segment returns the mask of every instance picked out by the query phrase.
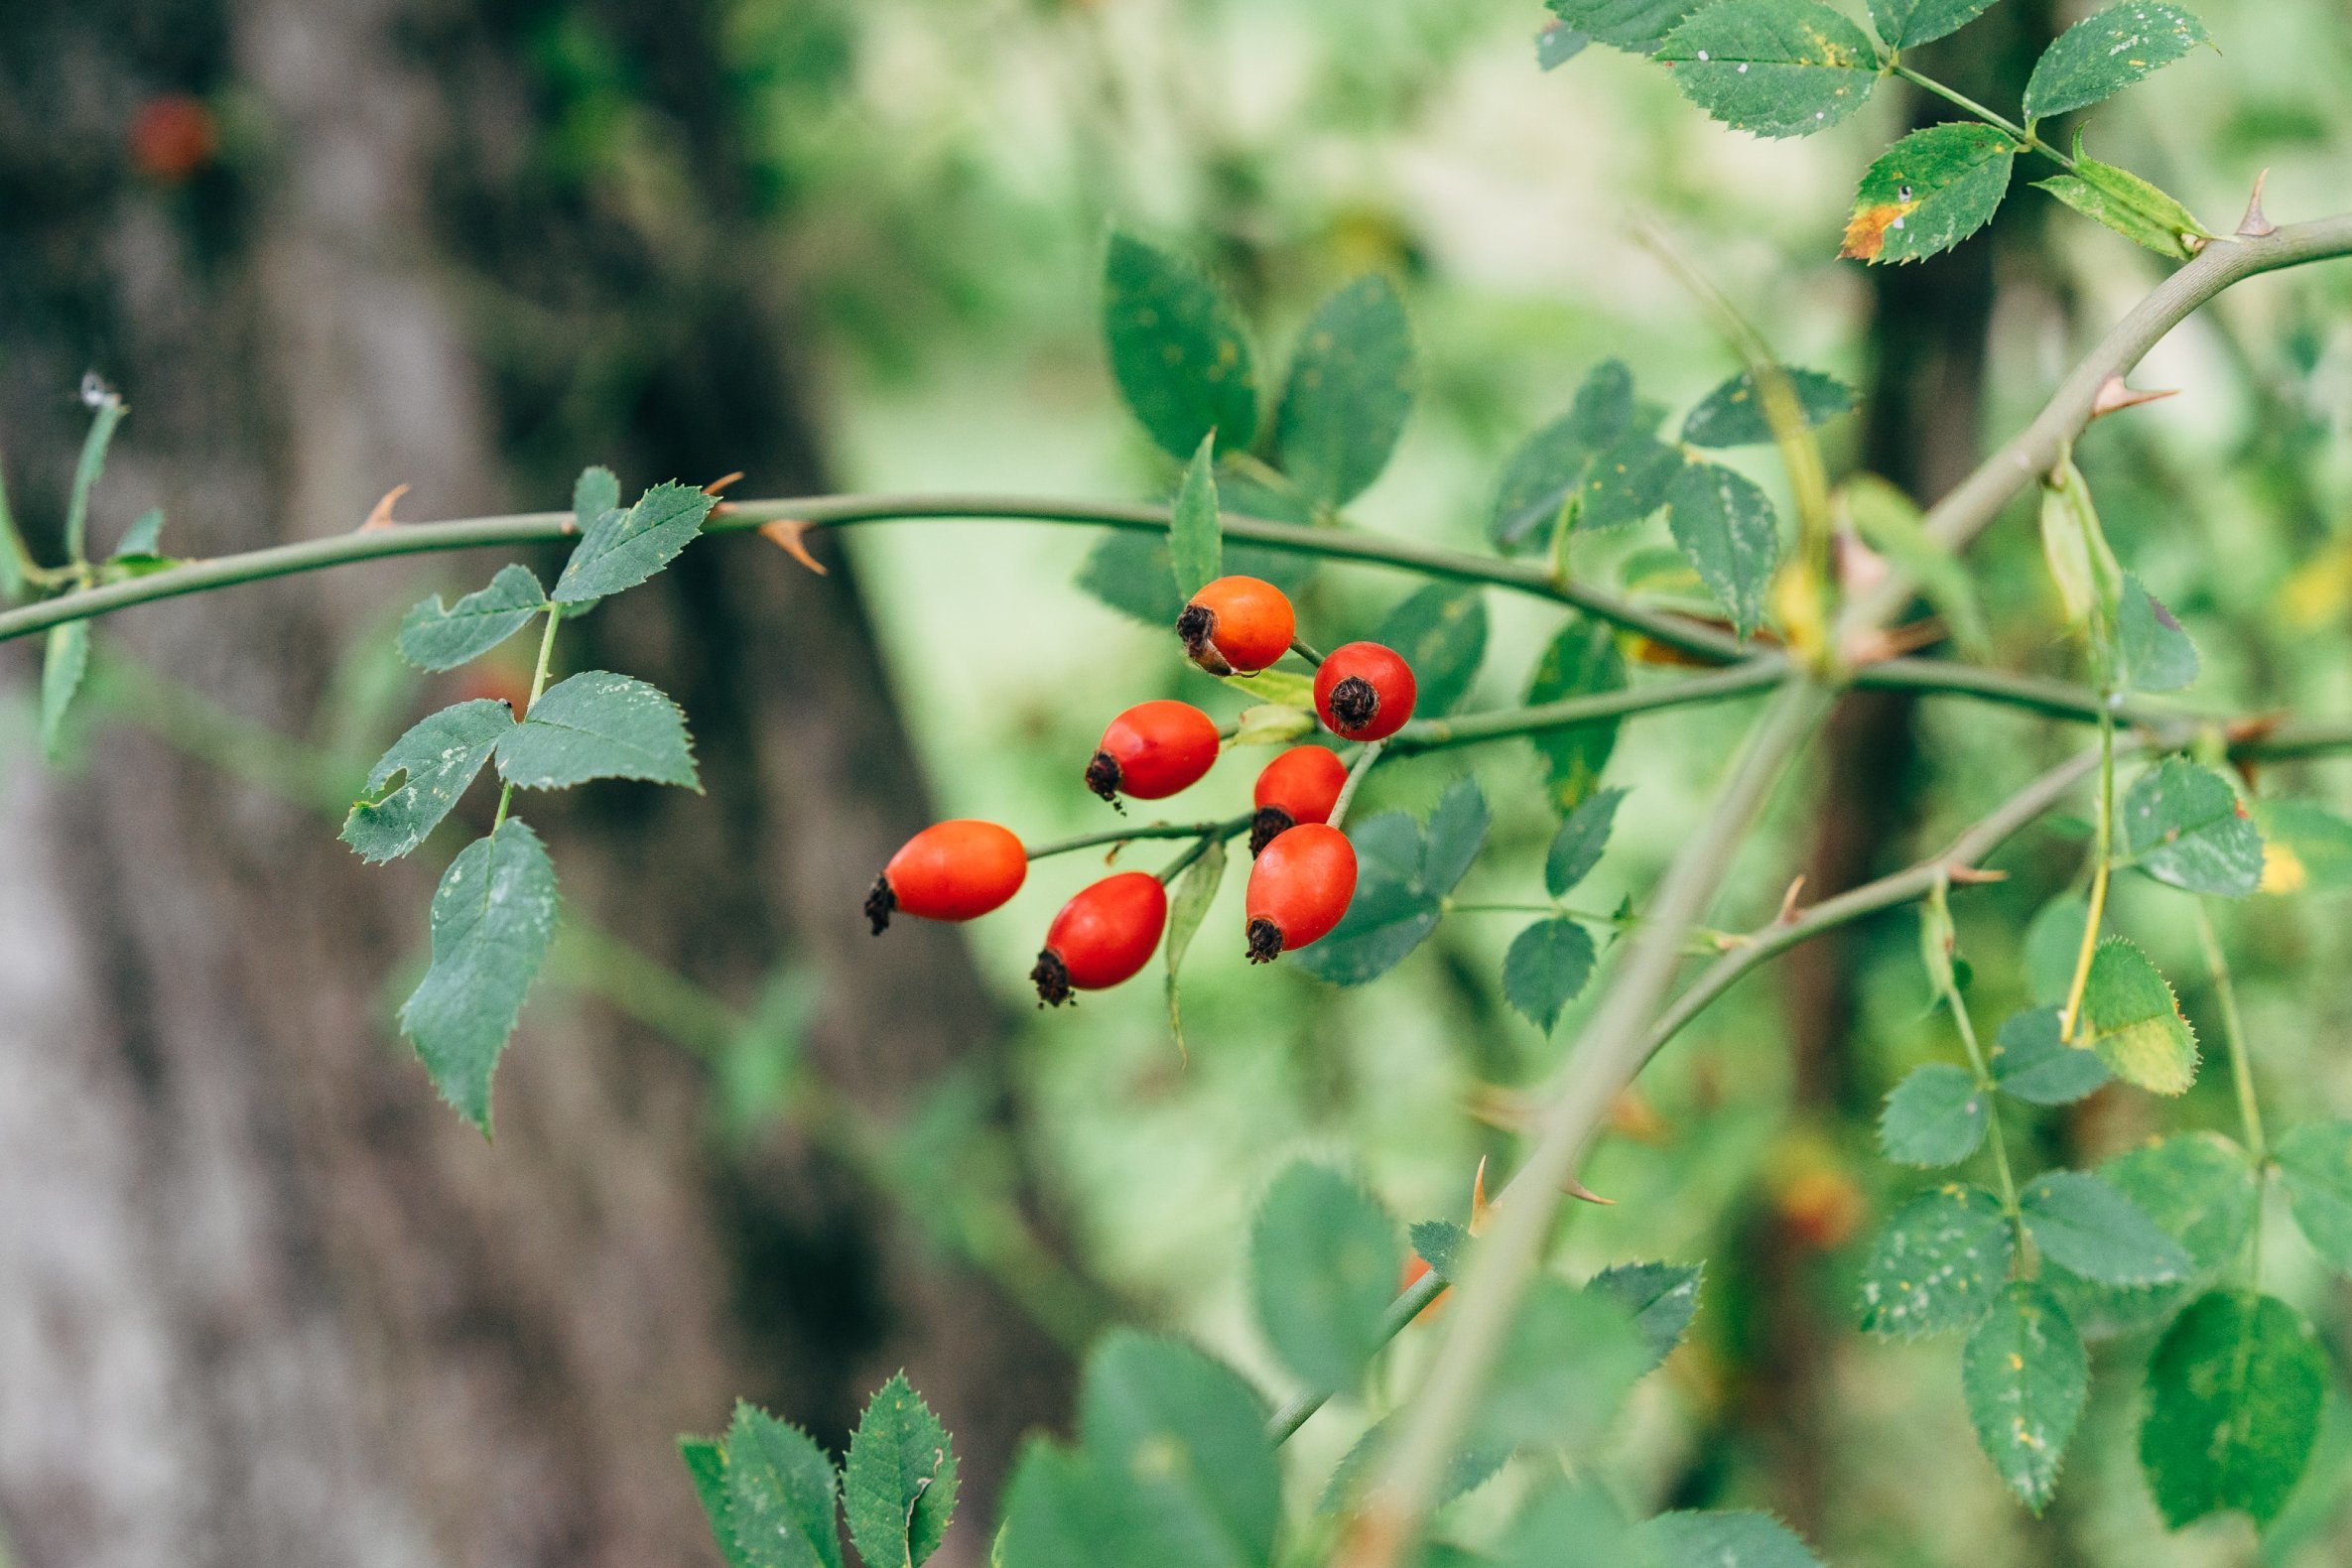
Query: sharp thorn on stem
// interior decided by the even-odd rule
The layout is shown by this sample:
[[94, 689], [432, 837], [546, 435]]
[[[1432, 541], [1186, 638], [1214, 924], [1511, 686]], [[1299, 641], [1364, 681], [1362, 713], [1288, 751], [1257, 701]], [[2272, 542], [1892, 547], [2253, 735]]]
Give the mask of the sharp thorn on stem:
[[1615, 1206], [1616, 1201], [1599, 1195], [1593, 1192], [1574, 1177], [1569, 1175], [1561, 1180], [1561, 1190], [1567, 1195], [1585, 1202], [1601, 1206]]
[[743, 478], [743, 470], [734, 470], [709, 482], [703, 488], [703, 493], [717, 497], [729, 486]]
[[1790, 882], [1785, 890], [1775, 917], [1775, 923], [1782, 925], [1792, 924], [1801, 916], [1798, 901], [1806, 881], [1805, 875], [1799, 874]]
[[2263, 196], [2269, 171], [2267, 167], [2258, 175], [2244, 215], [2236, 231], [2238, 237], [2251, 238], [2268, 237], [2278, 232], [2278, 226], [2269, 219], [2263, 208]]
[[399, 483], [388, 490], [375, 504], [359, 528], [359, 533], [393, 528], [397, 524], [393, 514], [394, 505], [411, 489], [407, 483]]
[[1980, 885], [2003, 882], [2009, 879], [2008, 871], [1955, 864], [1945, 868], [1946, 879], [1954, 885]]
[[796, 519], [779, 519], [761, 525], [758, 531], [761, 536], [777, 546], [810, 571], [820, 577], [829, 575], [828, 569], [811, 554], [806, 545], [806, 536], [815, 526], [808, 521]]
[[2130, 388], [2121, 375], [2109, 375], [2095, 394], [2090, 416], [2093, 420], [2131, 408], [2178, 395], [2178, 389], [2141, 390]]

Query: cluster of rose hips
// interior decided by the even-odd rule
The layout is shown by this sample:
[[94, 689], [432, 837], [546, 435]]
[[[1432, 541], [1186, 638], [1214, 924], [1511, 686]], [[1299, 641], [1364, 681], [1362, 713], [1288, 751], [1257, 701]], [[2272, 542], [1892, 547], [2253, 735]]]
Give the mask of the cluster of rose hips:
[[[1357, 884], [1357, 858], [1349, 839], [1329, 822], [1349, 778], [1348, 764], [1323, 744], [1304, 743], [1277, 754], [1256, 778], [1249, 840], [1253, 860], [1245, 901], [1245, 941], [1250, 962], [1265, 963], [1327, 935], [1345, 915]], [[1003, 905], [1023, 885], [1029, 856], [1019, 838], [998, 824], [974, 819], [934, 824], [893, 854], [866, 898], [864, 910], [878, 936], [894, 912], [940, 921], [967, 921]], [[1164, 881], [1150, 872], [1126, 871], [1108, 876], [1079, 892], [1056, 914], [1031, 977], [1043, 1003], [1059, 1005], [1075, 992], [1114, 986], [1142, 971], [1160, 942], [1169, 909]], [[1225, 744], [1215, 720], [1191, 704], [1161, 699], [1133, 706], [1112, 719], [1085, 770], [1086, 784], [1106, 801], [1165, 799], [1204, 778]], [[1258, 579], [1232, 575], [1208, 584], [1186, 604], [1175, 625], [1192, 661], [1214, 676], [1255, 676], [1295, 647], [1295, 610], [1281, 589]], [[1417, 686], [1409, 664], [1394, 651], [1374, 642], [1341, 646], [1318, 662], [1313, 699], [1321, 721], [1342, 739], [1371, 743], [1394, 734], [1412, 716]]]

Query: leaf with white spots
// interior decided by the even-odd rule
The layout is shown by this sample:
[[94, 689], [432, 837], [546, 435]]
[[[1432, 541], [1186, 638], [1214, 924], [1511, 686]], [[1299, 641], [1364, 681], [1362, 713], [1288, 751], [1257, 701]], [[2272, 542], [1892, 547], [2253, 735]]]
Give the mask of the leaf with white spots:
[[1929, 1064], [1915, 1069], [1889, 1095], [1880, 1122], [1880, 1145], [1890, 1160], [1927, 1168], [1957, 1164], [1975, 1152], [1984, 1139], [1990, 1119], [1990, 1097], [1968, 1072], [1952, 1064]]
[[2054, 1494], [2060, 1466], [2089, 1392], [2089, 1364], [2081, 1339], [2059, 1304], [2039, 1285], [2020, 1280], [2009, 1285], [1965, 1345], [1962, 1364], [1963, 1391], [1981, 1446], [2003, 1481], [2036, 1514]]
[[1807, 136], [1842, 121], [1866, 102], [1879, 77], [1879, 62], [1870, 40], [1846, 17], [1815, 0], [1721, 0], [1677, 27], [1662, 43], [1656, 57], [1670, 65], [1681, 91], [1710, 115], [1736, 128], [1768, 137]]
[[445, 818], [505, 736], [516, 726], [510, 708], [493, 699], [475, 699], [439, 710], [405, 731], [378, 761], [367, 778], [363, 798], [352, 806], [339, 837], [368, 861], [384, 861], [410, 852]]
[[2024, 95], [2024, 111], [2028, 128], [2038, 120], [2090, 106], [2212, 41], [2206, 29], [2196, 18], [2177, 7], [2153, 0], [2126, 0], [2072, 26], [2051, 45], [2036, 64]]
[[1859, 186], [1840, 255], [1874, 264], [1919, 261], [1953, 247], [1989, 223], [2008, 192], [2018, 145], [1999, 129], [1971, 122], [1955, 122], [1930, 127], [1905, 135], [1870, 166]]
[[2014, 1243], [2014, 1230], [1997, 1196], [1974, 1186], [1949, 1185], [1918, 1195], [1890, 1220], [1865, 1267], [1861, 1292], [1861, 1327], [1880, 1335], [1911, 1337], [1971, 1326], [1982, 1318], [2006, 1281]]

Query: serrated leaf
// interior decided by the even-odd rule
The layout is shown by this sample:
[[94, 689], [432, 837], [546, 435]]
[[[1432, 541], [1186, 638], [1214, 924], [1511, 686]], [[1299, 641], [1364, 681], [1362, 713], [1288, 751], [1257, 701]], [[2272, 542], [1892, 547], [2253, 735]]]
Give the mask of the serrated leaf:
[[[1253, 1389], [1236, 1372], [1187, 1345], [1117, 1329], [1101, 1339], [1089, 1360], [1081, 1397], [1081, 1432], [1092, 1485], [1116, 1496], [1103, 1500], [1123, 1529], [1085, 1562], [1134, 1562], [1147, 1546], [1153, 1568], [1240, 1568], [1268, 1562], [1280, 1513], [1279, 1479], [1273, 1450], [1263, 1431], [1267, 1410]], [[1033, 1559], [1008, 1552], [1005, 1561], [1027, 1566]]]
[[1997, 1197], [1979, 1188], [1951, 1184], [1916, 1196], [1890, 1220], [1865, 1267], [1861, 1291], [1861, 1325], [1868, 1333], [1911, 1337], [1971, 1326], [1985, 1314], [2007, 1278], [2013, 1244], [2013, 1228]]
[[1164, 941], [1166, 972], [1166, 998], [1170, 1030], [1181, 1051], [1184, 1047], [1180, 1000], [1179, 969], [1221, 886], [1229, 858], [1224, 839], [1212, 836], [1199, 858], [1180, 875], [1171, 894]]
[[1630, 52], [1652, 55], [1677, 24], [1712, 0], [1547, 0], [1549, 10], [1566, 25], [1601, 43]]
[[2048, 1257], [2075, 1274], [2104, 1283], [2120, 1285], [2161, 1284], [2187, 1276], [2193, 1264], [2186, 1251], [2116, 1188], [2094, 1175], [2081, 1172], [2048, 1172], [2027, 1185], [2020, 1195], [2020, 1208], [2027, 1235]]
[[2031, 1009], [2013, 1016], [2001, 1026], [1988, 1063], [1999, 1089], [2026, 1103], [2044, 1106], [2072, 1104], [2110, 1081], [2109, 1069], [2094, 1051], [2066, 1045], [2059, 1036], [2059, 1009], [2053, 1005]]
[[543, 692], [523, 719], [499, 739], [496, 758], [502, 777], [520, 788], [563, 788], [600, 777], [638, 779], [701, 790], [683, 714], [663, 692], [647, 683], [607, 671], [588, 671], [570, 678]]
[[612, 470], [601, 465], [591, 465], [584, 468], [576, 479], [573, 504], [575, 528], [585, 537], [591, 527], [620, 508], [620, 488], [618, 478]]
[[836, 1476], [831, 1460], [806, 1433], [746, 1403], [738, 1403], [725, 1445], [728, 1524], [749, 1568], [843, 1568], [836, 1516]]
[[1767, 592], [1780, 556], [1780, 537], [1775, 510], [1763, 489], [1734, 469], [1717, 464], [1697, 461], [1686, 465], [1674, 478], [1667, 491], [1668, 522], [1674, 540], [1733, 622], [1736, 633], [1745, 638], [1763, 623]]
[[632, 588], [658, 573], [697, 537], [713, 506], [715, 498], [698, 488], [673, 481], [650, 487], [627, 512], [606, 511], [585, 529], [550, 597], [567, 604], [595, 599]]
[[491, 834], [466, 847], [446, 870], [429, 907], [432, 959], [427, 974], [400, 1009], [399, 1020], [444, 1099], [488, 1135], [490, 1128], [491, 1076], [554, 935], [559, 906], [555, 870], [539, 838], [520, 818], [510, 817]]
[[1291, 1165], [1273, 1184], [1259, 1209], [1251, 1232], [1251, 1284], [1253, 1305], [1266, 1340], [1289, 1370], [1311, 1387], [1332, 1392], [1352, 1390], [1384, 1341], [1380, 1329], [1404, 1259], [1393, 1221], [1378, 1201], [1354, 1182], [1322, 1166], [1304, 1162]]
[[[1744, 371], [1715, 388], [1690, 411], [1682, 427], [1681, 440], [1688, 446], [1717, 449], [1768, 444], [1775, 440], [1752, 372]], [[1859, 397], [1855, 390], [1837, 377], [1810, 369], [1783, 367], [1781, 373], [1790, 387], [1806, 428], [1815, 428], [1854, 409]]]
[[1352, 282], [1325, 302], [1307, 324], [1289, 371], [1276, 428], [1280, 467], [1305, 495], [1332, 507], [1344, 506], [1372, 484], [1384, 469], [1411, 408], [1416, 380], [1414, 346], [1403, 305], [1388, 279], [1374, 274]]
[[2342, 891], [2352, 887], [2352, 823], [2313, 802], [2278, 800], [2256, 803], [2253, 810], [2265, 844], [2265, 862], [2260, 891], [2274, 894]]
[[2154, 1141], [2105, 1161], [2099, 1176], [2131, 1201], [2187, 1253], [2193, 1266], [2184, 1280], [2152, 1286], [2118, 1287], [2083, 1278], [2052, 1262], [2042, 1275], [2085, 1337], [2097, 1338], [2155, 1328], [2164, 1322], [2197, 1285], [2243, 1266], [2247, 1241], [2255, 1222], [2260, 1189], [2246, 1151], [2227, 1138], [2213, 1132], [2191, 1132]]
[[[1624, 689], [1628, 684], [1626, 667], [1612, 627], [1599, 620], [1571, 614], [1547, 646], [1530, 679], [1524, 700], [1529, 706]], [[1622, 719], [1613, 718], [1544, 730], [1529, 737], [1546, 774], [1546, 792], [1556, 810], [1568, 813], [1593, 796], [1613, 752]]]
[[1392, 968], [1424, 940], [1440, 918], [1442, 900], [1455, 888], [1483, 846], [1489, 822], [1486, 804], [1474, 780], [1464, 777], [1449, 788], [1432, 815], [1426, 833], [1405, 813], [1382, 813], [1349, 830], [1359, 860], [1359, 882], [1345, 918], [1329, 936], [1287, 958], [1322, 980], [1349, 985], [1364, 983]]
[[1951, 1064], [1928, 1064], [1914, 1070], [1889, 1095], [1880, 1121], [1880, 1144], [1888, 1159], [1921, 1168], [1957, 1164], [1975, 1152], [1984, 1139], [1990, 1119], [1990, 1098], [1967, 1071]]
[[1662, 1568], [1823, 1568], [1818, 1558], [1793, 1531], [1766, 1513], [1744, 1511], [1677, 1511], [1658, 1514], [1636, 1525], [1633, 1533], [1641, 1561]]
[[1899, 50], [1915, 47], [1954, 33], [1992, 7], [1996, 0], [1870, 0], [1870, 13], [1878, 35], [1891, 49]]
[[1128, 404], [1154, 442], [1177, 460], [1189, 459], [1213, 430], [1226, 451], [1245, 451], [1256, 437], [1257, 377], [1247, 338], [1237, 312], [1223, 293], [1187, 263], [1119, 232], [1110, 239], [1105, 272], [1104, 333], [1113, 374]]
[[1704, 1267], [1656, 1262], [1634, 1262], [1606, 1268], [1586, 1281], [1585, 1289], [1617, 1304], [1632, 1316], [1634, 1327], [1652, 1351], [1652, 1367], [1663, 1363], [1687, 1333], [1698, 1306]]
[[1472, 1239], [1466, 1228], [1452, 1221], [1432, 1220], [1414, 1223], [1409, 1229], [1409, 1237], [1414, 1250], [1441, 1279], [1452, 1282]]
[[1982, 657], [1990, 648], [1990, 633], [1972, 577], [1949, 547], [1926, 532], [1920, 511], [1907, 495], [1878, 475], [1864, 473], [1845, 482], [1837, 496], [1844, 517], [1867, 546], [1914, 581], [1945, 620], [1956, 643], [1973, 657]]
[[87, 672], [90, 646], [90, 625], [86, 619], [64, 622], [52, 627], [46, 635], [41, 689], [40, 725], [44, 752], [53, 764], [63, 756], [65, 719]]
[[458, 667], [498, 646], [527, 624], [548, 604], [546, 593], [535, 575], [517, 563], [503, 567], [486, 586], [446, 606], [438, 592], [412, 606], [400, 624], [396, 643], [401, 657], [411, 665], [430, 671], [445, 671]]
[[2083, 930], [2089, 914], [2087, 900], [2078, 894], [2062, 894], [2043, 905], [2029, 922], [2025, 940], [2025, 960], [2032, 997], [2038, 1002], [2054, 1006], [2065, 1002], [2078, 959]]
[[1468, 693], [1484, 661], [1489, 636], [1489, 620], [1484, 591], [1475, 586], [1432, 582], [1394, 606], [1371, 639], [1397, 652], [1413, 670], [1417, 684], [1416, 715], [1437, 719], [1453, 711]]
[[2352, 1122], [2337, 1120], [2298, 1125], [2277, 1141], [2274, 1152], [2296, 1225], [2322, 1258], [2341, 1272], [2352, 1274]]
[[720, 1440], [682, 1434], [677, 1440], [679, 1452], [726, 1568], [750, 1568], [749, 1562], [734, 1538], [728, 1516], [724, 1450]]
[[1682, 23], [1660, 45], [1656, 57], [1670, 65], [1681, 91], [1712, 116], [1735, 128], [1767, 137], [1807, 136], [1842, 121], [1866, 102], [1878, 78], [1878, 59], [1869, 39], [1844, 16], [1816, 0], [1721, 0]]
[[2146, 955], [2126, 938], [2110, 936], [2096, 949], [2079, 1012], [2078, 1037], [2096, 1051], [2116, 1077], [2159, 1095], [2180, 1095], [2193, 1084], [2199, 1059], [2194, 1031], [2179, 1013], [2171, 988]]
[[2240, 898], [2257, 890], [2265, 860], [2261, 837], [2226, 780], [2212, 770], [2175, 756], [2143, 773], [2128, 792], [2121, 813], [2124, 843], [2140, 869], [2158, 880], [2193, 893]]
[[1668, 489], [1686, 465], [1681, 453], [1646, 431], [1635, 431], [1598, 454], [1588, 468], [1579, 495], [1574, 525], [1579, 529], [1602, 530], [1634, 524], [1645, 520], [1666, 504]]
[[[1335, 1467], [1317, 1503], [1318, 1512], [1335, 1513], [1362, 1500], [1360, 1496], [1396, 1424], [1397, 1416], [1393, 1411], [1369, 1427]], [[1429, 1506], [1443, 1507], [1487, 1482], [1512, 1457], [1507, 1447], [1491, 1443], [1459, 1448], [1445, 1468]]]
[[2058, 1302], [2040, 1285], [2021, 1280], [2009, 1285], [1965, 1345], [1962, 1366], [1963, 1392], [1982, 1449], [2010, 1490], [2037, 1515], [2054, 1493], [2061, 1463], [2089, 1393], [2089, 1363], [2080, 1337]]
[[1557, 918], [1538, 921], [1521, 931], [1508, 947], [1502, 969], [1502, 985], [1505, 1002], [1547, 1035], [1564, 1006], [1581, 994], [1589, 980], [1597, 956], [1593, 940], [1582, 924], [1573, 919]]
[[1222, 574], [1222, 534], [1214, 466], [1215, 432], [1203, 437], [1187, 467], [1172, 506], [1168, 544], [1177, 594], [1186, 600]]
[[1539, 1483], [1491, 1552], [1463, 1568], [1676, 1568], [1636, 1548], [1633, 1528], [1606, 1488], [1590, 1476], [1573, 1482], [1556, 1475]]
[[1602, 1295], [1579, 1290], [1549, 1275], [1536, 1278], [1523, 1297], [1471, 1424], [1467, 1445], [1584, 1449], [1600, 1441], [1633, 1387], [1653, 1364], [1653, 1351], [1622, 1306]]
[[417, 722], [392, 744], [368, 775], [363, 798], [352, 806], [339, 837], [367, 861], [382, 861], [411, 852], [445, 817], [516, 723], [504, 702], [477, 699], [447, 707]]
[[2213, 1291], [2183, 1310], [2159, 1343], [2148, 1369], [2149, 1405], [2140, 1440], [2140, 1456], [2159, 1509], [2174, 1529], [2215, 1511], [2242, 1509], [2263, 1526], [2277, 1517], [2308, 1463], [2316, 1438], [2327, 1381], [2327, 1359], [2310, 1326], [2294, 1308], [2274, 1297], [2243, 1291]]
[[1489, 532], [1498, 549], [1505, 553], [1542, 549], [1550, 542], [1552, 526], [1579, 491], [1593, 459], [1627, 436], [1633, 428], [1635, 409], [1633, 374], [1622, 360], [1610, 359], [1596, 366], [1580, 385], [1570, 411], [1529, 438], [1504, 464], [1492, 514]]
[[1917, 130], [1900, 139], [1871, 165], [1860, 184], [1840, 251], [1842, 257], [1873, 263], [1899, 263], [1923, 260], [1954, 247], [1990, 222], [2008, 192], [2018, 146], [2005, 132], [1973, 122], [1952, 122]]
[[2116, 645], [2116, 672], [2119, 683], [2129, 689], [2153, 694], [2186, 690], [2198, 677], [2200, 665], [2198, 651], [2169, 609], [2146, 590], [2137, 578], [2127, 572], [2119, 597]]
[[851, 1537], [864, 1568], [919, 1568], [937, 1549], [953, 1514], [958, 1491], [958, 1464], [949, 1435], [901, 1372], [872, 1395], [854, 1432], [843, 1471], [842, 1496]]
[[[1166, 632], [1183, 608], [1187, 597], [1178, 592], [1168, 538], [1163, 532], [1117, 531], [1105, 534], [1090, 551], [1076, 579], [1078, 586], [1114, 609], [1158, 631]], [[1297, 600], [1313, 577], [1313, 557], [1230, 543], [1220, 551], [1225, 573], [1257, 577], [1272, 584]], [[1222, 503], [1227, 510], [1238, 509], [1231, 482], [1222, 485]]]
[[2150, 182], [2122, 168], [2082, 157], [2078, 134], [2073, 171], [2068, 174], [2036, 182], [2037, 186], [2077, 211], [2146, 248], [2178, 261], [2190, 259], [2211, 235], [2182, 203]]
[[125, 530], [110, 558], [116, 561], [135, 558], [160, 558], [160, 535], [165, 522], [165, 512], [158, 506], [144, 512]]
[[1554, 837], [1545, 856], [1545, 885], [1551, 897], [1561, 897], [1576, 888], [1595, 867], [1605, 851], [1613, 831], [1615, 814], [1629, 791], [1612, 787], [1594, 793], [1571, 811]]
[[2190, 14], [2157, 0], [2125, 0], [2072, 26], [2043, 53], [2033, 69], [2024, 94], [2024, 114], [2029, 130], [2037, 121], [2097, 103], [2211, 41], [2205, 27]]

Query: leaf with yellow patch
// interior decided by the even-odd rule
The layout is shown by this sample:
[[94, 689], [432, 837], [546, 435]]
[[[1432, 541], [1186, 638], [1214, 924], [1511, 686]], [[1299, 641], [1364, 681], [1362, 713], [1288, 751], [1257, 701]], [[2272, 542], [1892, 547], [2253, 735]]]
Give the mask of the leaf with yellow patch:
[[1860, 185], [1840, 255], [1872, 263], [1895, 263], [1920, 260], [1953, 247], [1988, 223], [2007, 194], [2018, 146], [2005, 133], [1989, 125], [1956, 122], [1929, 127], [1901, 138], [1870, 167]]
[[2152, 961], [2129, 939], [2111, 936], [2096, 949], [2082, 1000], [2078, 1042], [2090, 1046], [2117, 1077], [2159, 1095], [2173, 1096], [2183, 1093], [2194, 1083], [2199, 1055], [2194, 1030], [2179, 1013], [2173, 992]]

